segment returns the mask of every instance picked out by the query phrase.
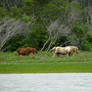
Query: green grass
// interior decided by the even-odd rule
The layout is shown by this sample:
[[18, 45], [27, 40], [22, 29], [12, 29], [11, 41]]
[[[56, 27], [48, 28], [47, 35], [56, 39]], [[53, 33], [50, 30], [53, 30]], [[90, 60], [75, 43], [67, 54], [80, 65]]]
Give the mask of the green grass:
[[69, 72], [67, 73], [80, 72], [92, 72], [92, 62], [88, 63], [74, 63], [76, 62], [72, 63], [71, 62], [69, 63], [70, 62], [66, 63], [54, 64], [11, 64], [5, 65], [7, 64], [1, 64], [0, 67], [0, 73], [62, 73]]
[[1, 52], [0, 53], [0, 63], [4, 63], [2, 62], [9, 63], [53, 63], [68, 62], [88, 62], [92, 61], [92, 52], [79, 52], [79, 54], [75, 54], [69, 57], [68, 56], [58, 57], [52, 57], [53, 54], [48, 52], [49, 53], [45, 52], [40, 52], [36, 55], [29, 54], [31, 55], [29, 56], [18, 56], [16, 52], [10, 53], [12, 52], [5, 52], [7, 53]]
[[[41, 52], [40, 51], [38, 55], [34, 55], [30, 54], [30, 56], [18, 56], [16, 52], [13, 53], [9, 52], [5, 52], [7, 53], [0, 52], [0, 63], [3, 63], [1, 64], [0, 65], [0, 73], [54, 73], [69, 72], [69, 73], [72, 72], [92, 72], [92, 52], [78, 52], [80, 53], [76, 55], [76, 54], [73, 55], [69, 57], [65, 56], [61, 57], [58, 58], [58, 57], [53, 58], [52, 55], [52, 53]], [[7, 64], [4, 64], [5, 63]]]

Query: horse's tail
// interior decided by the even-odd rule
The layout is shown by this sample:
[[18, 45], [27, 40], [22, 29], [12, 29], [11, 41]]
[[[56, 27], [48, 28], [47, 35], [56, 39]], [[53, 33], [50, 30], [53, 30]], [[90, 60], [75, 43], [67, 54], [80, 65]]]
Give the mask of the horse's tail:
[[56, 47], [54, 47], [49, 51], [51, 52], [55, 52]]

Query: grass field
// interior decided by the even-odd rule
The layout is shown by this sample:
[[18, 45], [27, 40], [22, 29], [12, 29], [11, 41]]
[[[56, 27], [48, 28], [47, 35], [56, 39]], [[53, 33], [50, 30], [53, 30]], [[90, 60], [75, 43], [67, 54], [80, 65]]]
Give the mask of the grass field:
[[69, 57], [68, 56], [58, 57], [60, 58], [56, 57], [52, 57], [52, 53], [43, 52], [39, 52], [39, 54], [35, 55], [30, 54], [30, 56], [18, 56], [16, 52], [10, 53], [12, 52], [5, 52], [7, 53], [1, 52], [0, 53], [0, 73], [54, 73], [69, 72], [92, 72], [92, 52], [79, 52], [79, 54], [75, 55], [77, 54], [73, 54], [73, 55]]

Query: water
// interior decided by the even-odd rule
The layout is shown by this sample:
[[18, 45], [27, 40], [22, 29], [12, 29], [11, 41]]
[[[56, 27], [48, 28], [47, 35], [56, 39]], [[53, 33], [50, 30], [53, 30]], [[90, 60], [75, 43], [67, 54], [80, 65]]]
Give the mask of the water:
[[52, 73], [49, 73], [45, 74], [0, 74], [0, 92], [92, 92], [92, 73], [54, 73], [50, 74]]

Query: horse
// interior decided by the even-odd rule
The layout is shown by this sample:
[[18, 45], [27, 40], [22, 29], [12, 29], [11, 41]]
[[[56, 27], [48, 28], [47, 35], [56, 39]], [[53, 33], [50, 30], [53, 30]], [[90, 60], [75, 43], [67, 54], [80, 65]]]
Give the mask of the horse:
[[17, 51], [18, 55], [25, 55], [25, 48], [18, 48]]
[[75, 52], [77, 55], [78, 51], [78, 47], [76, 46], [66, 46], [66, 48], [70, 48], [71, 52]]
[[54, 47], [49, 51], [52, 52], [53, 52], [53, 57], [58, 56], [59, 56], [59, 54], [67, 55], [70, 56], [70, 51], [67, 51], [69, 50], [64, 47]]
[[76, 52], [77, 54], [78, 48], [75, 46], [67, 46], [65, 47], [53, 47], [50, 51], [51, 53], [52, 51], [54, 55], [52, 56], [57, 56], [55, 55], [59, 56], [59, 54], [61, 54], [65, 55], [70, 56], [72, 52]]
[[18, 48], [17, 51], [18, 55], [28, 56], [30, 53], [34, 53], [33, 54], [37, 53], [35, 48], [28, 47], [26, 48]]

